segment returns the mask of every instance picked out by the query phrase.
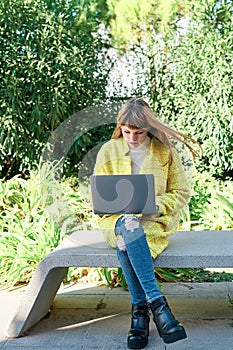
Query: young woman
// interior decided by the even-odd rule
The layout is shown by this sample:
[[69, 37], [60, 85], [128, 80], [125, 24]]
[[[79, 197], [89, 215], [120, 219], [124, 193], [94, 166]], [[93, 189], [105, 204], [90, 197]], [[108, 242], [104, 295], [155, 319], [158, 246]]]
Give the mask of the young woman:
[[189, 200], [190, 192], [183, 168], [177, 152], [172, 144], [171, 137], [182, 142], [195, 154], [187, 140], [195, 141], [187, 136], [171, 129], [156, 118], [149, 105], [142, 98], [132, 98], [123, 105], [117, 117], [117, 125], [111, 139], [102, 146], [97, 156], [94, 174], [131, 174], [141, 173], [154, 174], [157, 210], [155, 215], [121, 215], [116, 214], [99, 216], [98, 222], [106, 240], [111, 246], [116, 247], [119, 261], [126, 279], [131, 296], [132, 314], [131, 327], [128, 334], [127, 343], [130, 349], [142, 349], [147, 345], [149, 333], [149, 308], [152, 312], [154, 321], [160, 335], [165, 343], [171, 343], [186, 338], [186, 333], [181, 323], [175, 319], [164, 296], [160, 292], [156, 280], [152, 258], [156, 258], [168, 245], [168, 236], [174, 233], [177, 229], [180, 217], [180, 210]]

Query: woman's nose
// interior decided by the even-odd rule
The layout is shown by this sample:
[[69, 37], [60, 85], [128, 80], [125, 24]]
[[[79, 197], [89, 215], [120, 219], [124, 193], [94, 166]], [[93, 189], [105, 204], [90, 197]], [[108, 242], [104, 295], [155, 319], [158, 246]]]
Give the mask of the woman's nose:
[[137, 135], [133, 133], [130, 135], [130, 140], [132, 141], [136, 141], [137, 139]]

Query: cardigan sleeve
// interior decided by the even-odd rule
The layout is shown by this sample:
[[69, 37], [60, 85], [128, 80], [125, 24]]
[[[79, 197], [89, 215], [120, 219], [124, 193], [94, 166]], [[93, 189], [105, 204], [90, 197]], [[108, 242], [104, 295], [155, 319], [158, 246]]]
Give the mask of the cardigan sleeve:
[[108, 167], [107, 163], [108, 163], [109, 154], [108, 150], [104, 144], [99, 151], [97, 155], [95, 164], [94, 169], [94, 174], [99, 175], [104, 175], [108, 174]]
[[[106, 214], [104, 215], [98, 215], [97, 221], [100, 228], [104, 235], [105, 239], [112, 247], [116, 247], [117, 242], [117, 238], [115, 234], [115, 226], [118, 219], [121, 215], [119, 214]], [[94, 174], [99, 175], [108, 175], [112, 173], [111, 166], [111, 153], [109, 149], [108, 145], [103, 145], [98, 154], [97, 155], [96, 161], [94, 169]]]
[[162, 220], [163, 216], [170, 215], [168, 216], [175, 214], [187, 204], [190, 198], [190, 187], [186, 178], [185, 172], [179, 156], [177, 151], [174, 149], [174, 155], [172, 164], [168, 167], [167, 184], [167, 188], [165, 193], [157, 197], [157, 203], [159, 207], [159, 212], [163, 215], [158, 220], [158, 221]]

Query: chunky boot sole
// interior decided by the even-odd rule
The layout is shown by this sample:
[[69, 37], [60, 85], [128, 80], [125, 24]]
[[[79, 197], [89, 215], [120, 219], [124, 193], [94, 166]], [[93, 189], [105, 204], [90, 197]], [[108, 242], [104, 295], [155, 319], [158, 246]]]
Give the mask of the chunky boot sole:
[[165, 334], [159, 330], [158, 326], [157, 329], [161, 338], [163, 339], [164, 343], [168, 344], [173, 343], [180, 340], [187, 338], [187, 335], [185, 329], [183, 329], [179, 331], [169, 334]]
[[127, 344], [129, 349], [143, 349], [148, 343], [148, 338], [144, 338], [146, 339], [136, 340], [131, 340], [129, 338]]
[[174, 342], [187, 338], [187, 336], [184, 328], [181, 323], [175, 319], [175, 318], [171, 311], [169, 306], [168, 305], [165, 297], [160, 297], [150, 304], [153, 315], [153, 319], [154, 321], [160, 336], [166, 344], [174, 343]]

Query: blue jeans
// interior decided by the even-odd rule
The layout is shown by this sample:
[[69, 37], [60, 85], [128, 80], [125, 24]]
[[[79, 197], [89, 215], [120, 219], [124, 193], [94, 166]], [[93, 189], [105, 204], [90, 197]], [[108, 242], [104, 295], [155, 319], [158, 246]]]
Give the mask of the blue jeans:
[[145, 233], [138, 219], [134, 216], [133, 220], [138, 221], [138, 227], [130, 230], [125, 227], [125, 221], [124, 217], [120, 217], [117, 222], [115, 228], [116, 235], [121, 235], [125, 242], [126, 250], [120, 250], [117, 246], [117, 253], [131, 296], [131, 303], [133, 306], [138, 305], [145, 305], [147, 301], [151, 302], [162, 296], [156, 280], [152, 258], [146, 238]]

